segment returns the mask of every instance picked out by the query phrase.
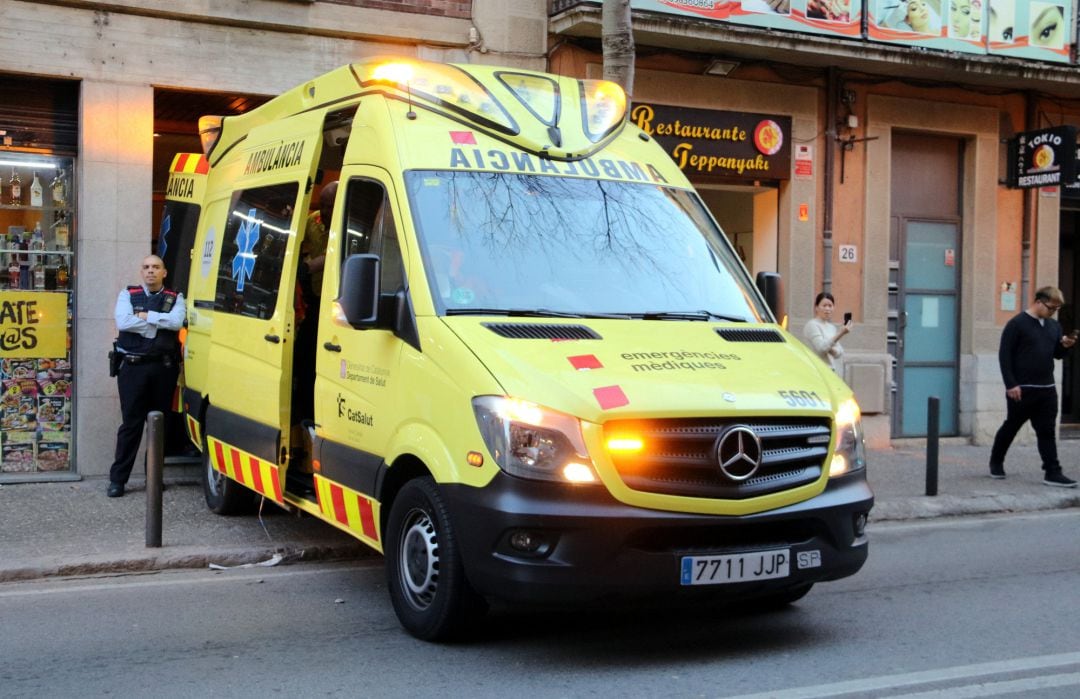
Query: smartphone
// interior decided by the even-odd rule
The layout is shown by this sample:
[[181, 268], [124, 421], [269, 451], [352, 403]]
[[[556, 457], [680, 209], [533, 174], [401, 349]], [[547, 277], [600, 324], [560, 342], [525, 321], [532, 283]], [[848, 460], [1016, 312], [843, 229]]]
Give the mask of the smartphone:
[[[845, 325], [849, 324], [852, 320], [852, 312], [845, 312], [843, 316], [843, 324]], [[1079, 333], [1080, 331], [1073, 331]]]
[[1080, 338], [1080, 329], [1072, 329], [1068, 334], [1069, 337], [1075, 339]]

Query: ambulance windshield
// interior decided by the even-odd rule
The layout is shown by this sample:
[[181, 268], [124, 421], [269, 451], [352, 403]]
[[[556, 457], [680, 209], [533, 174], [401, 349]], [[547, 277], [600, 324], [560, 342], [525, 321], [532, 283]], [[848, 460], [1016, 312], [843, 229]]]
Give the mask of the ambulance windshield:
[[729, 246], [696, 197], [688, 191], [650, 184], [548, 176], [458, 171], [413, 171], [406, 174], [408, 194], [431, 288], [439, 314], [499, 312], [542, 315], [650, 317], [695, 320], [765, 320], [769, 316], [749, 289], [751, 283]]

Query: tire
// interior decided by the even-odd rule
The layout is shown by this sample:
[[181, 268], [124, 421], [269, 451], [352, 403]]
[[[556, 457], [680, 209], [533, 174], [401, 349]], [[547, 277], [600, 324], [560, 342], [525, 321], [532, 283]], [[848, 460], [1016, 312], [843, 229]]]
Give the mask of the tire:
[[763, 610], [768, 610], [781, 609], [794, 603], [803, 598], [813, 588], [813, 583], [809, 583], [781, 591], [756, 598], [753, 601], [756, 607]]
[[401, 624], [413, 636], [425, 641], [443, 641], [462, 637], [486, 612], [488, 603], [470, 587], [465, 575], [455, 531], [451, 525], [446, 506], [430, 476], [409, 481], [399, 492], [392, 505], [388, 521], [388, 538], [385, 550], [387, 582], [393, 606]]
[[207, 440], [204, 434], [202, 445], [202, 480], [205, 500], [208, 507], [212, 512], [221, 515], [238, 515], [250, 513], [254, 507], [255, 501], [255, 493], [236, 482], [214, 469], [211, 460]]

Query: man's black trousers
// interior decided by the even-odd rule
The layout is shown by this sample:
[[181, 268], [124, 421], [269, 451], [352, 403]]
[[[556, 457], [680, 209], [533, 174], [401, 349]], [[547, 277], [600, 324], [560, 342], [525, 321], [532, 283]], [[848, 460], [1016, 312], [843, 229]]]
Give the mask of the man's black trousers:
[[126, 484], [131, 473], [140, 444], [146, 418], [149, 412], [156, 410], [166, 413], [170, 410], [180, 368], [175, 365], [167, 366], [163, 361], [150, 361], [134, 365], [125, 360], [120, 367], [117, 379], [122, 413], [122, 424], [118, 430], [115, 457], [109, 473], [111, 483]]
[[1003, 465], [1006, 453], [1020, 428], [1029, 420], [1036, 434], [1038, 451], [1042, 460], [1042, 466], [1045, 471], [1057, 471], [1061, 468], [1058, 458], [1055, 436], [1055, 428], [1058, 411], [1058, 395], [1055, 387], [1039, 388], [1022, 387], [1021, 392], [1021, 400], [1017, 401], [1007, 398], [1007, 417], [995, 436], [989, 463]]

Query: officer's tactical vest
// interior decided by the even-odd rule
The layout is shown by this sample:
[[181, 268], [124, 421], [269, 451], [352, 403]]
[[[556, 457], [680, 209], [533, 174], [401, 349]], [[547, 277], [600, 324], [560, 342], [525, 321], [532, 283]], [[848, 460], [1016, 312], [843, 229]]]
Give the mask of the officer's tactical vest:
[[[118, 346], [127, 353], [145, 355], [175, 355], [178, 351], [177, 331], [159, 328], [156, 335], [152, 340], [134, 332], [124, 331], [119, 333]], [[140, 284], [127, 287], [131, 300], [132, 307], [135, 314], [146, 311], [152, 311], [160, 313], [167, 313], [171, 311], [176, 301], [177, 293], [171, 289], [165, 288], [154, 294], [148, 294]]]

